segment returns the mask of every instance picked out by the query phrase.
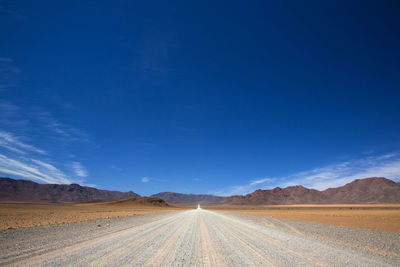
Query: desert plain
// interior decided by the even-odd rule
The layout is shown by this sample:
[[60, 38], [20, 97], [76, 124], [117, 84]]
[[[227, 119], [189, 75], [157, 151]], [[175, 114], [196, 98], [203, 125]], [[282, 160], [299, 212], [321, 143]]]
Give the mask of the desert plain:
[[209, 208], [221, 211], [232, 211], [247, 214], [269, 217], [324, 224], [349, 227], [379, 231], [400, 233], [400, 204], [332, 204], [330, 205], [287, 205], [253, 206], [210, 206]]
[[29, 203], [0, 203], [0, 230], [26, 228], [39, 226], [54, 225], [70, 223], [91, 221], [101, 219], [108, 219], [131, 216], [142, 214], [179, 210], [182, 208], [167, 206], [162, 207], [138, 203], [121, 203], [114, 201], [109, 202], [85, 203], [47, 204]]
[[[219, 205], [204, 206], [204, 208], [223, 212], [234, 212], [253, 215], [299, 221], [341, 226], [387, 232], [400, 233], [400, 204], [344, 204], [336, 205], [284, 205], [262, 206], [241, 206]], [[107, 202], [58, 204], [18, 203], [0, 203], [0, 230], [24, 228], [39, 226], [63, 224], [68, 223], [91, 221], [101, 219], [107, 219], [139, 215], [144, 214], [191, 209], [194, 207], [188, 206], [161, 206], [149, 205], [146, 203], [135, 203], [111, 201]]]

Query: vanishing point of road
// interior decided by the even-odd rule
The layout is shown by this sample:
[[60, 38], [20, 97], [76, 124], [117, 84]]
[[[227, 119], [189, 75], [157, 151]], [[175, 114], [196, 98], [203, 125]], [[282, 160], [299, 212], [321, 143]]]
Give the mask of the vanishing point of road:
[[227, 212], [220, 212], [200, 209], [172, 212], [165, 212], [114, 219], [107, 219], [90, 222], [22, 229], [8, 230], [0, 232], [0, 266], [6, 266], [400, 266], [400, 234], [389, 233], [285, 220]]

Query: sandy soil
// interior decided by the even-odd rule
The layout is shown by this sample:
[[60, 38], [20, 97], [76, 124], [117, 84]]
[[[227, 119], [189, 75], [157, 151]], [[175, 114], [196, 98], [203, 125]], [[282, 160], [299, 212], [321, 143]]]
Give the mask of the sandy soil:
[[[400, 233], [400, 205], [284, 205], [280, 206], [212, 206], [206, 207], [211, 209], [232, 211], [247, 214], [287, 219], [293, 220], [351, 227], [371, 230]], [[0, 203], [0, 230], [31, 227], [76, 222], [89, 221], [99, 219], [122, 217], [143, 214], [183, 209], [175, 207], [158, 207], [139, 205], [129, 205], [125, 204], [119, 205], [104, 203], [62, 204], [40, 204]]]
[[282, 205], [278, 206], [224, 206], [215, 206], [209, 208], [220, 210], [227, 210], [247, 214], [287, 219], [300, 221], [336, 225], [364, 229], [389, 232], [400, 233], [400, 205]]
[[141, 205], [111, 205], [107, 203], [95, 203], [73, 204], [41, 204], [19, 203], [0, 203], [0, 230], [22, 228], [49, 225], [88, 221], [100, 219], [123, 217], [128, 216], [181, 209], [182, 208], [170, 207], [157, 207]]

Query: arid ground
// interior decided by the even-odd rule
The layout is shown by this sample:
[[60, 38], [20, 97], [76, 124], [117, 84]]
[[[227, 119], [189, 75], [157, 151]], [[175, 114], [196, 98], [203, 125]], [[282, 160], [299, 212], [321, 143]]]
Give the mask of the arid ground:
[[360, 205], [352, 204], [350, 205], [286, 205], [264, 206], [210, 206], [209, 209], [232, 211], [247, 214], [301, 221], [342, 226], [372, 230], [389, 232], [400, 233], [400, 205], [396, 204], [369, 205], [361, 204]]
[[102, 219], [106, 219], [130, 216], [158, 212], [162, 212], [182, 209], [174, 207], [159, 207], [144, 205], [139, 205], [135, 204], [131, 205], [123, 204], [117, 204], [110, 202], [104, 202], [102, 203], [65, 204], [44, 204], [22, 203], [0, 203], [0, 230], [11, 229], [60, 224], [76, 222], [81, 222]]
[[[372, 230], [389, 232], [400, 233], [400, 205], [283, 205], [279, 206], [210, 206], [206, 208], [223, 211], [232, 211], [247, 214], [309, 222], [327, 224]], [[4, 203], [0, 204], [0, 230], [59, 224], [129, 216], [156, 212], [160, 212], [183, 209], [183, 207], [158, 207], [145, 205], [129, 204], [117, 204], [109, 202], [102, 203], [66, 204], [38, 204], [16, 203]]]

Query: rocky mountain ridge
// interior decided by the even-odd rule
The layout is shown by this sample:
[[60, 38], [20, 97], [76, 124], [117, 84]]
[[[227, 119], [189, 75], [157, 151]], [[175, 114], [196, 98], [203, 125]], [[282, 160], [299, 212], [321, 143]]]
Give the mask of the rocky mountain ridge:
[[123, 199], [133, 197], [139, 197], [139, 195], [131, 191], [125, 192], [102, 190], [91, 187], [83, 186], [76, 184], [40, 184], [27, 180], [16, 180], [9, 178], [0, 178], [0, 201], [5, 202], [31, 202], [54, 203], [83, 202], [102, 201], [107, 201]]
[[170, 204], [181, 205], [191, 205], [199, 203], [200, 204], [219, 204], [224, 198], [224, 197], [202, 194], [186, 194], [171, 192], [162, 192], [160, 193], [151, 195], [150, 197], [152, 197], [159, 198], [164, 200], [168, 203]]
[[291, 186], [284, 188], [277, 187], [270, 190], [258, 190], [246, 195], [227, 197], [220, 203], [234, 205], [274, 205], [297, 204], [353, 204], [376, 203], [400, 203], [400, 184], [388, 179], [381, 177], [371, 177], [373, 178], [357, 179], [343, 186], [335, 188], [330, 188], [323, 191], [319, 191], [314, 189], [309, 189], [302, 186]]
[[[373, 178], [357, 179], [341, 187], [331, 188], [321, 191], [310, 189], [300, 185], [283, 188], [277, 187], [273, 189], [265, 190], [260, 189], [246, 195], [224, 197], [202, 194], [184, 194], [172, 192], [163, 192], [151, 195], [150, 198], [156, 198], [161, 199], [169, 204], [174, 205], [213, 204], [240, 205], [277, 205], [300, 204], [349, 204], [384, 203], [400, 203], [400, 184], [388, 179], [381, 177], [371, 177]], [[108, 201], [119, 200], [128, 198], [139, 197], [139, 195], [131, 191], [125, 192], [102, 190], [76, 184], [40, 184], [26, 180], [16, 180], [9, 178], [0, 178], [0, 202], [24, 202], [47, 203], [87, 202], [102, 201]]]

